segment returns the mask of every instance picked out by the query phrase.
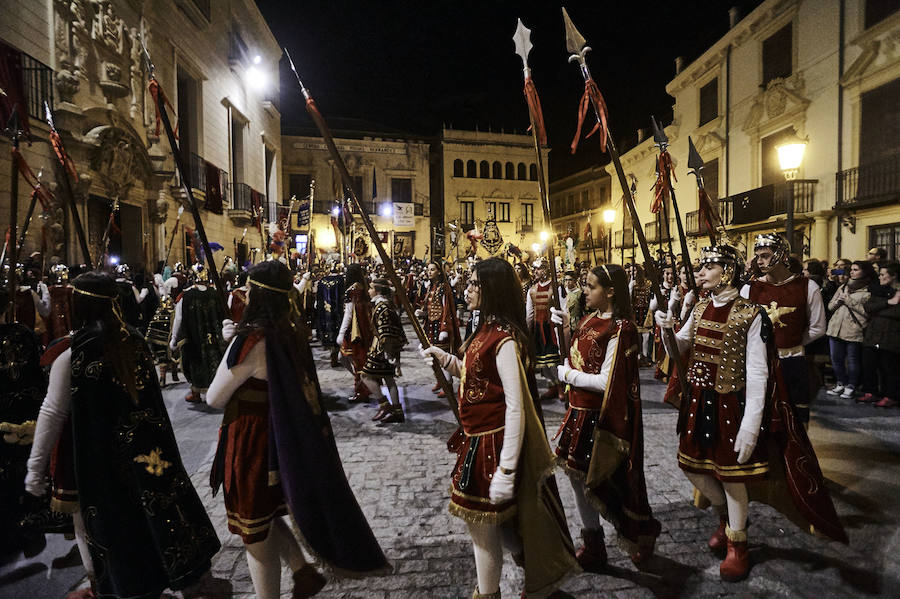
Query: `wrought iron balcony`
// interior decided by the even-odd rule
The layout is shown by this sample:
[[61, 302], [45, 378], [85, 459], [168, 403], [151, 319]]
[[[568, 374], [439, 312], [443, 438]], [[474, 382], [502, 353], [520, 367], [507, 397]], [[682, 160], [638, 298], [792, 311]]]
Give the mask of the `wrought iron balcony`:
[[47, 101], [52, 111], [54, 107], [53, 76], [53, 70], [25, 53], [21, 53], [21, 62], [25, 91], [25, 99], [29, 116], [43, 121], [45, 117], [43, 102]]
[[794, 213], [804, 213], [813, 211], [815, 191], [818, 180], [799, 180], [784, 181], [786, 182], [774, 186], [773, 208], [772, 215], [777, 215], [786, 214], [787, 201], [791, 194], [793, 194], [793, 203]]
[[893, 203], [900, 200], [900, 152], [890, 157], [876, 162], [862, 165], [836, 173], [836, 203], [835, 208], [858, 208]]
[[670, 241], [671, 232], [664, 230], [662, 236], [660, 236], [659, 226], [659, 222], [648, 222], [644, 227], [645, 236], [648, 242]]
[[231, 208], [235, 210], [241, 210], [249, 212], [253, 211], [251, 196], [252, 189], [246, 183], [242, 183], [233, 183], [231, 187], [233, 192], [232, 199]]
[[819, 180], [802, 180], [798, 179], [764, 186], [734, 195], [719, 201], [719, 214], [724, 225], [743, 225], [767, 220], [771, 217], [786, 214], [788, 197], [793, 196], [793, 214], [800, 214], [812, 211], [814, 206], [815, 189]]
[[[620, 248], [630, 248], [635, 247], [635, 237], [633, 229], [629, 228], [624, 231], [620, 230], [614, 232], [613, 243], [613, 247]], [[623, 234], [624, 233], [625, 242], [623, 245]]]
[[689, 236], [698, 236], [707, 235], [709, 232], [705, 220], [701, 220], [699, 216], [699, 210], [695, 210], [687, 213], [685, 219], [685, 233]]

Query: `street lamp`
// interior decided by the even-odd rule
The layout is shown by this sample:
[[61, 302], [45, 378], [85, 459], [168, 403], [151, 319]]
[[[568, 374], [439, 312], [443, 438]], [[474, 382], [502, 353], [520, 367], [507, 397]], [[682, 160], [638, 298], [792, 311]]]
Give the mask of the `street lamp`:
[[549, 238], [549, 234], [547, 231], [543, 230], [539, 232], [539, 238], [542, 243], [546, 243]]
[[[612, 244], [612, 226], [615, 220], [616, 212], [614, 209], [605, 209], [602, 215], [603, 221], [607, 226], [607, 234], [606, 261], [611, 262]], [[624, 247], [623, 252], [624, 254]]]
[[795, 133], [776, 146], [780, 166], [787, 184], [786, 219], [785, 227], [788, 244], [793, 253], [794, 235], [794, 191], [792, 182], [797, 177], [803, 158], [808, 139], [801, 139]]

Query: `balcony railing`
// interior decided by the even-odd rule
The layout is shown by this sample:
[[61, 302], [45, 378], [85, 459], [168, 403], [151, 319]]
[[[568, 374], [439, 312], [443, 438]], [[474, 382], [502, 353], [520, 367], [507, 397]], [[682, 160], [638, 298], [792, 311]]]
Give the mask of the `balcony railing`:
[[699, 211], [695, 210], [687, 213], [685, 217], [685, 231], [688, 236], [696, 236], [707, 235], [709, 232], [705, 220], [701, 220], [699, 216]]
[[[648, 242], [656, 242], [660, 241], [659, 222], [650, 222], [645, 225], [644, 228], [645, 235]], [[662, 236], [662, 241], [668, 241], [670, 236], [670, 232], [664, 230]]]
[[29, 116], [43, 121], [45, 117], [43, 102], [47, 101], [52, 111], [54, 107], [53, 78], [53, 70], [30, 56], [22, 52], [21, 61], [25, 91], [25, 99]]
[[793, 194], [794, 213], [803, 213], [813, 211], [815, 190], [818, 180], [791, 180], [780, 184], [776, 184], [774, 189], [773, 206], [772, 215], [786, 214], [787, 205], [787, 201], [789, 194]]
[[206, 164], [204, 159], [198, 155], [192, 152], [189, 159], [189, 171], [190, 183], [193, 188], [205, 191], [207, 188], [207, 179]]
[[837, 195], [835, 208], [850, 208], [870, 206], [891, 203], [900, 200], [900, 152], [889, 158], [866, 164], [836, 173], [836, 191]]
[[424, 204], [420, 203], [415, 203], [414, 206], [414, 216], [423, 216], [424, 212]]
[[634, 230], [630, 228], [624, 231], [625, 242], [623, 246], [623, 230], [614, 231], [613, 243], [613, 247], [620, 248], [624, 247], [627, 248], [635, 247]]
[[232, 184], [232, 209], [241, 210], [252, 212], [251, 189], [249, 185], [240, 182]]

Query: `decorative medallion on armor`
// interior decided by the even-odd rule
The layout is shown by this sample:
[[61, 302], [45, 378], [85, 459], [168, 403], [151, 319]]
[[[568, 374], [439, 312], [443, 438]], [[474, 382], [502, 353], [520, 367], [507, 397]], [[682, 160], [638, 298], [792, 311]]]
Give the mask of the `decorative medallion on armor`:
[[809, 325], [807, 310], [808, 279], [802, 276], [796, 275], [782, 284], [774, 284], [757, 280], [750, 283], [749, 299], [763, 307], [772, 322], [776, 348], [781, 349], [790, 349], [803, 345], [803, 336]]

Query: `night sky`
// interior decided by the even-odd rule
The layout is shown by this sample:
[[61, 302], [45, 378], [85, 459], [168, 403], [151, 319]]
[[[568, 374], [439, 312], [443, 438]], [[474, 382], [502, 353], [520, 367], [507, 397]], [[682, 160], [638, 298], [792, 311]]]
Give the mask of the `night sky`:
[[[462, 129], [524, 132], [528, 125], [520, 58], [515, 53], [512, 37], [519, 17], [532, 31], [530, 66], [541, 99], [550, 145], [550, 172], [551, 180], [608, 159], [600, 153], [596, 136], [582, 142], [575, 157], [568, 150], [574, 133], [583, 82], [577, 64], [569, 62], [559, 1], [460, 0], [376, 1], [354, 0], [256, 0], [278, 42], [289, 49], [300, 74], [326, 119], [355, 118], [418, 135], [438, 135], [442, 124]], [[594, 1], [565, 4], [571, 18], [592, 48], [587, 61], [609, 108], [611, 129], [622, 153], [635, 144], [637, 128], [648, 127], [651, 113], [667, 123], [671, 120], [673, 99], [665, 93], [665, 84], [674, 77], [674, 57], [683, 55], [687, 66], [728, 30], [728, 7], [737, 6], [747, 16], [762, 0]], [[281, 60], [282, 121], [286, 134], [293, 127], [312, 127], [286, 60]]]

